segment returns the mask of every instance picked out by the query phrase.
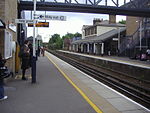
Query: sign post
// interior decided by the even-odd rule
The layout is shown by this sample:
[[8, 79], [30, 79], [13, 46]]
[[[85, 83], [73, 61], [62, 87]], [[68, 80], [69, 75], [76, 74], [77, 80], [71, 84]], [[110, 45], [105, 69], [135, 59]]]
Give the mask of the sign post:
[[33, 51], [32, 64], [32, 75], [31, 73], [32, 79], [32, 83], [36, 83], [36, 56], [35, 43], [35, 32], [36, 22], [35, 18], [36, 12], [36, 0], [34, 0], [34, 14], [33, 18], [34, 16], [33, 23]]

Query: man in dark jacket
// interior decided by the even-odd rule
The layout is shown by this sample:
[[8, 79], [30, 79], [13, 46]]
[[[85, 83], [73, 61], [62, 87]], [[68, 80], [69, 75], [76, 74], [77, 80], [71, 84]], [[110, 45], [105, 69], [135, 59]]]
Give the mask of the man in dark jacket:
[[21, 56], [22, 63], [21, 67], [22, 71], [22, 80], [27, 80], [25, 76], [25, 72], [27, 68], [28, 69], [30, 66], [30, 61], [29, 63], [30, 59], [30, 50], [28, 46], [29, 45], [29, 41], [26, 40], [24, 43], [24, 45], [21, 50], [23, 52]]

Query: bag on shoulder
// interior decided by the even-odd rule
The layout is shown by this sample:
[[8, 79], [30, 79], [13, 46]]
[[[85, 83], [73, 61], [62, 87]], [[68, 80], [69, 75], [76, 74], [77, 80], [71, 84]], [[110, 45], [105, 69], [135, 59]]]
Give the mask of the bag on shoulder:
[[4, 78], [2, 79], [9, 77], [11, 74], [10, 70], [5, 66], [4, 67], [0, 67], [0, 78]]

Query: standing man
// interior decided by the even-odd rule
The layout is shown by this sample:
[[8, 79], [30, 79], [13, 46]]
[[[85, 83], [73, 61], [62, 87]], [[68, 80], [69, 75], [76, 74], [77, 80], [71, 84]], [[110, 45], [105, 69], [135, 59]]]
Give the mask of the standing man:
[[24, 43], [24, 45], [21, 49], [22, 53], [23, 52], [21, 56], [22, 63], [21, 67], [22, 71], [22, 80], [27, 80], [26, 76], [25, 78], [25, 74], [26, 68], [27, 70], [30, 66], [30, 50], [28, 46], [29, 45], [29, 41], [26, 40]]

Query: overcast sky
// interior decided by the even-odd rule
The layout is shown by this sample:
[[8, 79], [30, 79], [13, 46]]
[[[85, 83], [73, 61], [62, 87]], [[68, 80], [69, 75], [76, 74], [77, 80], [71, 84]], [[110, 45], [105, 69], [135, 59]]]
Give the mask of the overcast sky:
[[[49, 21], [49, 28], [39, 27], [38, 27], [36, 31], [38, 31], [38, 34], [42, 36], [43, 41], [45, 42], [49, 41], [49, 37], [54, 34], [56, 33], [61, 35], [62, 36], [66, 34], [67, 34], [67, 32], [71, 33], [75, 33], [77, 32], [82, 33], [81, 30], [83, 25], [92, 25], [93, 23], [93, 19], [95, 18], [99, 18], [104, 20], [108, 20], [109, 16], [105, 14], [93, 14], [81, 13], [77, 13], [61, 12], [46, 12], [46, 15], [53, 15], [66, 16], [66, 21], [58, 21], [47, 20], [48, 23]], [[33, 29], [32, 27], [28, 27], [27, 30], [27, 34], [28, 38], [29, 36], [33, 36]], [[117, 22], [122, 19], [124, 20], [127, 18], [124, 16], [117, 16]], [[29, 15], [31, 15], [31, 14], [28, 10], [26, 13], [26, 19], [31, 19]], [[45, 14], [45, 12], [37, 12], [37, 14]], [[44, 21], [43, 19], [42, 21]]]

